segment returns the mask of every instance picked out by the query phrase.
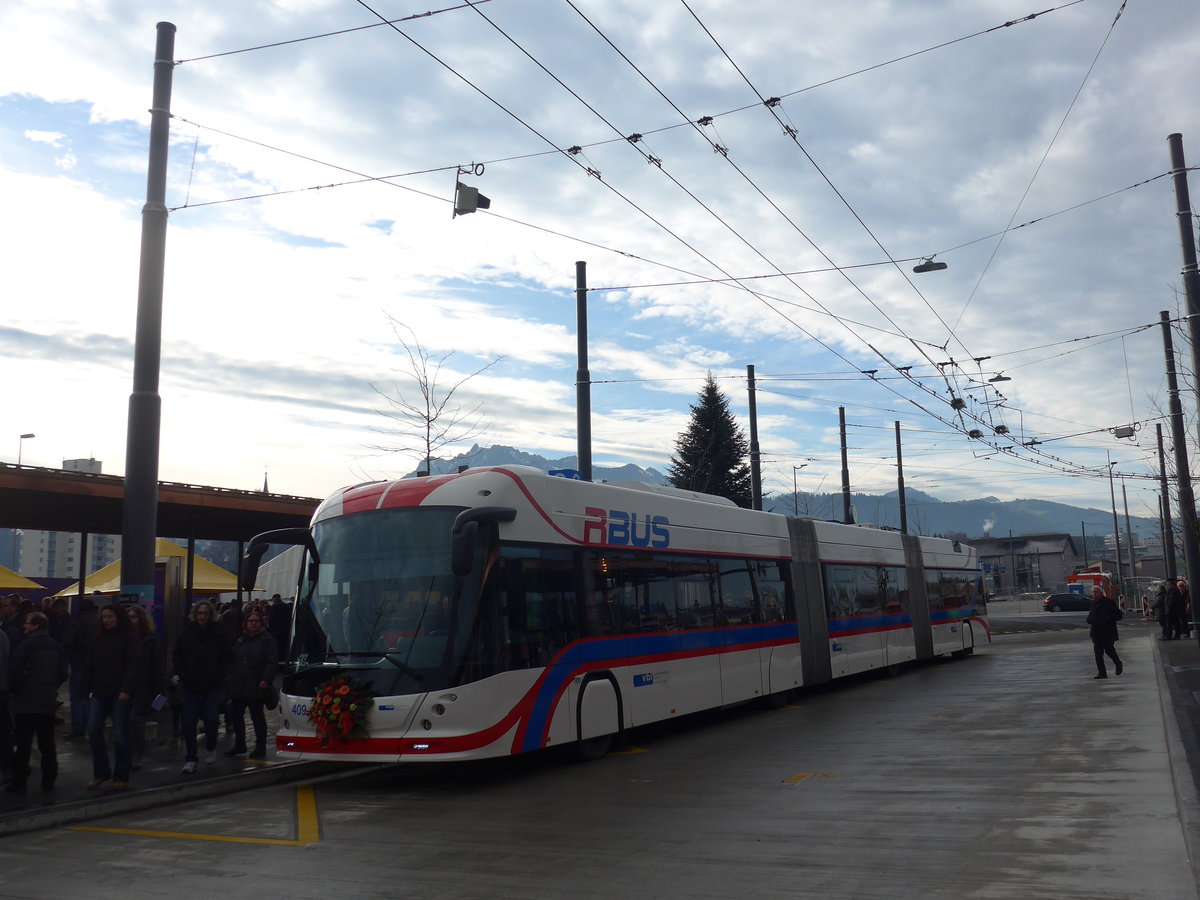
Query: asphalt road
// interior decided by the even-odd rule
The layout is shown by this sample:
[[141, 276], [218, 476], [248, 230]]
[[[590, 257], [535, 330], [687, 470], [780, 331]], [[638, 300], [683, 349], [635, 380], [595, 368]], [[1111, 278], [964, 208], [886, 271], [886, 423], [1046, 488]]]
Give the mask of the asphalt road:
[[998, 636], [992, 647], [967, 659], [915, 667], [892, 679], [863, 677], [833, 688], [808, 691], [782, 711], [745, 707], [635, 732], [629, 750], [586, 765], [552, 754], [465, 765], [390, 767], [293, 786], [279, 786], [94, 821], [86, 831], [68, 827], [0, 840], [0, 896], [25, 900], [82, 895], [99, 900], [173, 897], [371, 900], [378, 898], [799, 898], [1149, 898], [1197, 898], [1171, 759], [1170, 727], [1148, 628], [1123, 631], [1124, 676], [1096, 682], [1086, 631], [1075, 629]]

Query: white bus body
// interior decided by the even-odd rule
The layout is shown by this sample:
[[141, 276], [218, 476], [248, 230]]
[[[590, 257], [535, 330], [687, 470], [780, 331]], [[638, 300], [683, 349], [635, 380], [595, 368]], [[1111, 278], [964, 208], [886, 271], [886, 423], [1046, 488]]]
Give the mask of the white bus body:
[[[293, 623], [293, 672], [285, 678], [277, 747], [283, 757], [371, 761], [460, 760], [504, 755], [571, 743], [602, 753], [611, 736], [640, 725], [762, 697], [860, 672], [945, 654], [964, 655], [991, 637], [977, 610], [982, 584], [974, 550], [951, 541], [741, 509], [722, 499], [644, 485], [585, 483], [513, 466], [469, 470], [455, 475], [366, 484], [337, 491], [314, 514]], [[345, 673], [371, 685], [377, 696], [365, 736], [321, 745], [306, 715], [315, 692], [328, 678]]]

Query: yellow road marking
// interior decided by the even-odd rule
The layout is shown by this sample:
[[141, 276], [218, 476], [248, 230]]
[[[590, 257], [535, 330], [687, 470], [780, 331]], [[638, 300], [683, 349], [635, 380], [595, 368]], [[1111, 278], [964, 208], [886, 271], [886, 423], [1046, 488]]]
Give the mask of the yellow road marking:
[[320, 829], [314, 790], [310, 785], [296, 788], [296, 839], [279, 839], [243, 836], [225, 835], [87, 826], [75, 826], [70, 830], [176, 839], [183, 839], [298, 847], [308, 846], [320, 841]]
[[807, 773], [800, 773], [784, 779], [784, 783], [799, 783], [813, 777], [832, 778], [840, 777], [840, 773], [809, 772]]
[[631, 745], [627, 745], [624, 749], [613, 751], [608, 755], [625, 755], [649, 752], [647, 749], [638, 747]]

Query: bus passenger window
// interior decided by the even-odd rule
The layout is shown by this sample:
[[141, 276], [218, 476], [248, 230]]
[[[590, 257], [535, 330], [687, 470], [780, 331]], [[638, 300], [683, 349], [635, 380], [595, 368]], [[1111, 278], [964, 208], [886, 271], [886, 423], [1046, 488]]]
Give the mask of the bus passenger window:
[[754, 592], [748, 563], [744, 561], [725, 560], [720, 563], [720, 574], [719, 579], [723, 619], [723, 624], [734, 625], [758, 624], [762, 619]]
[[561, 650], [579, 637], [576, 609], [576, 590], [574, 580], [574, 560], [568, 550], [505, 547], [502, 552], [501, 579], [503, 586], [503, 638], [508, 657], [505, 668], [519, 669], [548, 665]]
[[760, 562], [755, 565], [755, 580], [759, 594], [763, 621], [768, 623], [779, 622], [792, 617], [788, 614], [786, 599], [787, 595], [787, 586], [782, 566], [775, 562], [766, 563]]

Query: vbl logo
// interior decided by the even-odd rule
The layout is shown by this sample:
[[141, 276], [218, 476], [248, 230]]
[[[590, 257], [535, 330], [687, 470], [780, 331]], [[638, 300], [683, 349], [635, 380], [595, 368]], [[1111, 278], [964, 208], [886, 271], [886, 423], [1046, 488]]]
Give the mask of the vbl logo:
[[638, 514], [615, 510], [606, 511], [599, 508], [585, 507], [585, 515], [589, 517], [584, 523], [584, 543], [640, 547], [667, 548], [670, 542], [669, 521], [665, 516], [651, 516], [643, 514], [640, 519]]

